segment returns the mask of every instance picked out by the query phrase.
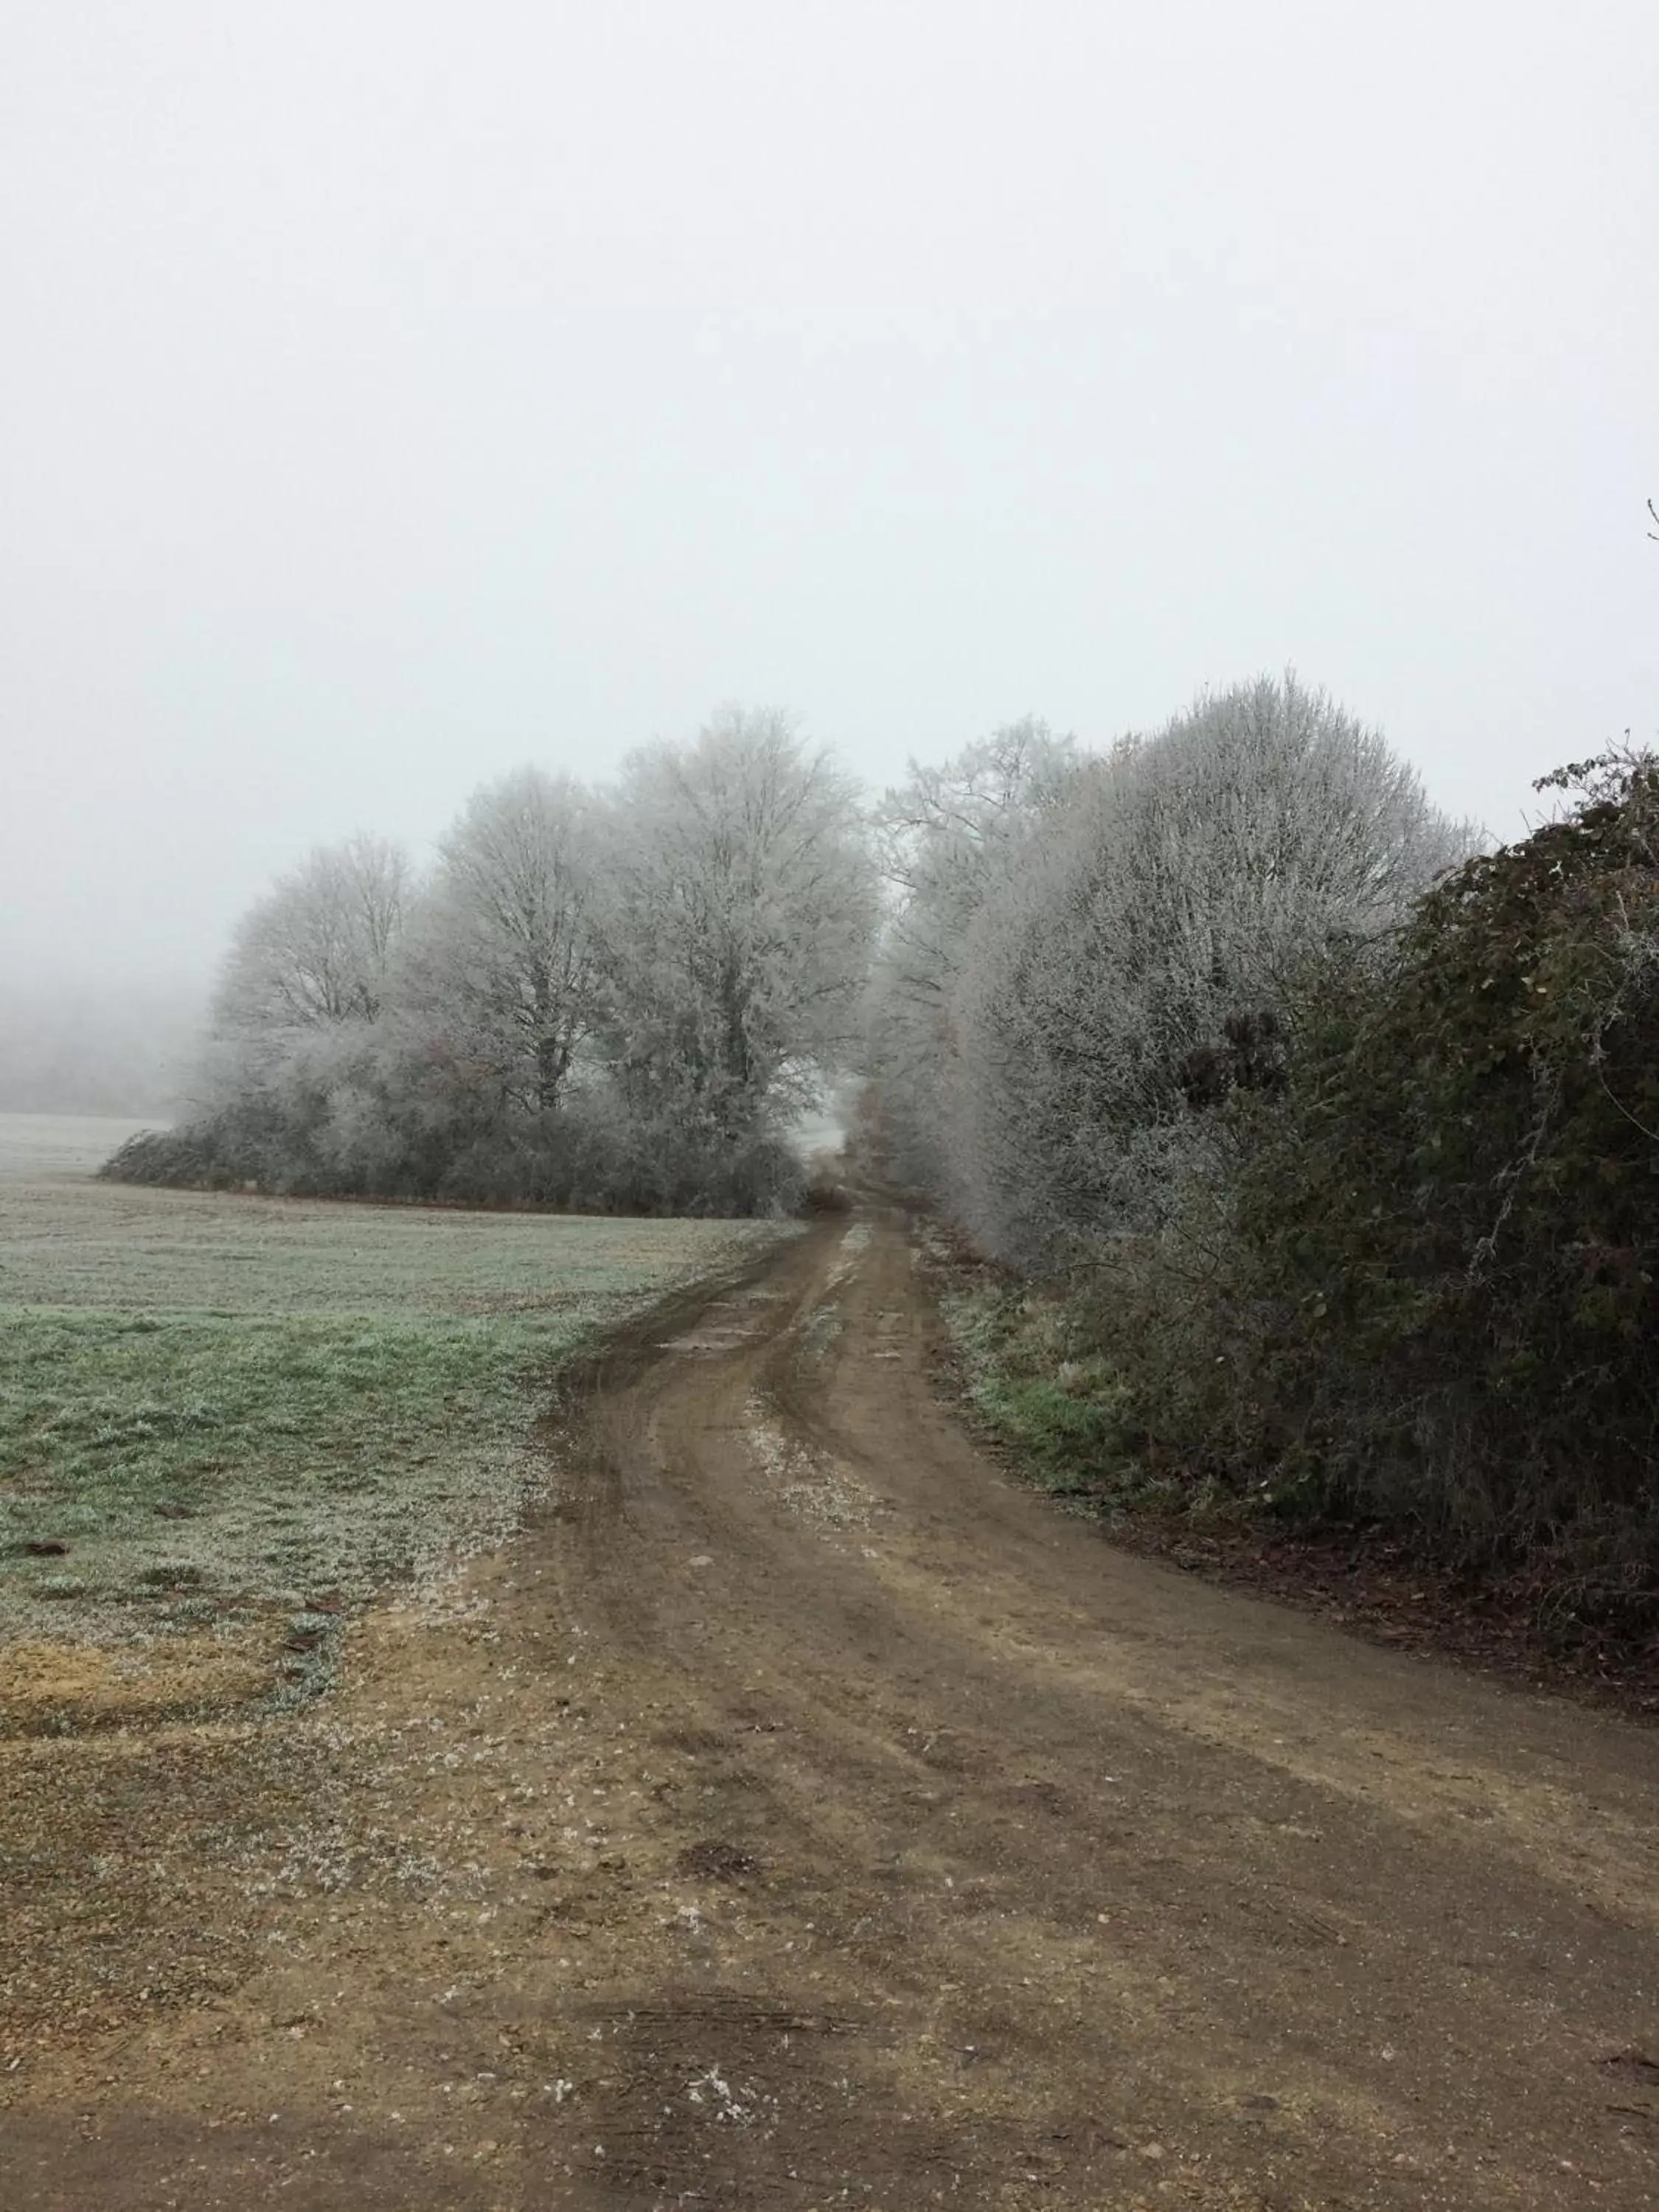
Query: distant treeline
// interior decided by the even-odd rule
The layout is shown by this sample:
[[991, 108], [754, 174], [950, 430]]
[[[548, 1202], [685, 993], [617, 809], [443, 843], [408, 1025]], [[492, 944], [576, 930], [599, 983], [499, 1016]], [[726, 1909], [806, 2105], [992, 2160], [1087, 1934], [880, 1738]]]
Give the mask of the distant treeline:
[[128, 1145], [110, 1167], [118, 1176], [289, 1191], [678, 1212], [755, 1212], [793, 1203], [801, 1171], [785, 1133], [836, 1069], [863, 1070], [865, 1139], [893, 1180], [922, 1195], [1001, 1273], [976, 1325], [989, 1390], [1066, 1480], [1195, 1515], [1270, 1514], [1388, 1527], [1441, 1560], [1529, 1582], [1546, 1610], [1629, 1626], [1659, 1618], [1659, 771], [1646, 755], [1608, 756], [1554, 777], [1556, 819], [1496, 853], [1437, 812], [1377, 734], [1290, 678], [1248, 683], [1101, 755], [1024, 721], [910, 779], [872, 812], [778, 714], [725, 714], [689, 745], [647, 749], [602, 792], [526, 769], [475, 794], [420, 880], [398, 851], [368, 839], [317, 853], [253, 907], [237, 933], [215, 1002], [211, 1095], [184, 1126]]
[[368, 837], [316, 852], [252, 908], [239, 927], [215, 998], [205, 1102], [184, 1124], [125, 1146], [106, 1171], [122, 1179], [317, 1194], [354, 1194], [672, 1212], [750, 1213], [792, 1203], [801, 1171], [784, 1133], [849, 1049], [878, 917], [879, 883], [856, 792], [824, 756], [808, 750], [781, 714], [722, 714], [688, 746], [659, 745], [632, 757], [614, 787], [599, 792], [529, 768], [477, 792], [441, 843], [435, 867], [418, 878], [400, 850]]
[[1291, 680], [1247, 685], [1102, 758], [1022, 724], [889, 795], [881, 825], [902, 900], [879, 950], [870, 1016], [868, 1124], [888, 1164], [1006, 1272], [971, 1319], [982, 1388], [1056, 1475], [1076, 1487], [1196, 1515], [1256, 1513], [1386, 1526], [1440, 1560], [1520, 1582], [1560, 1622], [1652, 1631], [1659, 1595], [1659, 773], [1649, 757], [1622, 754], [1561, 771], [1559, 819], [1496, 853], [1437, 814], [1378, 738]]

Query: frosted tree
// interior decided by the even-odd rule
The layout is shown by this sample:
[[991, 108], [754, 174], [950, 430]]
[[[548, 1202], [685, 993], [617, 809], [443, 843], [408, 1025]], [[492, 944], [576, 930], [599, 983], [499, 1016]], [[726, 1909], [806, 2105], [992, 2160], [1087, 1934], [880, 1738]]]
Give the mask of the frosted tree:
[[1274, 1030], [1293, 1010], [1307, 969], [1336, 946], [1375, 941], [1471, 840], [1429, 806], [1413, 770], [1324, 695], [1289, 678], [1254, 682], [1203, 702], [1152, 738], [1122, 746], [1092, 769], [978, 911], [949, 1007], [968, 1079], [952, 1087], [948, 1150], [966, 1219], [988, 1248], [1019, 1260], [1051, 1257], [1077, 1240], [1142, 1224], [1156, 1216], [1191, 1117], [1194, 1067], [1226, 1042], [1249, 1080], [1267, 1079]]
[[896, 895], [883, 934], [866, 1009], [865, 1067], [872, 1077], [890, 1165], [908, 1182], [941, 1190], [950, 1172], [943, 1137], [946, 1103], [957, 1078], [951, 997], [973, 918], [1040, 822], [1063, 805], [1080, 771], [1081, 757], [1071, 736], [1058, 736], [1039, 719], [1028, 718], [995, 731], [941, 766], [911, 765], [907, 783], [889, 790], [873, 816], [884, 872]]
[[526, 767], [476, 792], [441, 844], [437, 868], [413, 923], [403, 987], [409, 1010], [430, 1027], [453, 1072], [522, 1111], [550, 1113], [563, 1100], [580, 1047], [595, 1018], [593, 810], [586, 793], [569, 779]]
[[878, 876], [854, 787], [823, 753], [809, 749], [783, 712], [728, 709], [717, 715], [689, 746], [656, 745], [629, 759], [610, 813], [605, 930], [610, 1064], [633, 1111], [698, 1139], [737, 1145], [762, 1138], [816, 1095], [823, 1069], [841, 1059], [850, 1041], [878, 913]]
[[375, 1019], [383, 1007], [404, 921], [410, 878], [406, 857], [398, 847], [362, 835], [344, 843], [317, 848], [251, 908], [239, 925], [216, 994], [213, 1022], [222, 1036], [265, 1039]]
[[1055, 735], [1043, 721], [1028, 717], [971, 744], [952, 760], [936, 768], [911, 763], [908, 781], [887, 792], [873, 817], [884, 874], [902, 895], [886, 944], [904, 985], [925, 997], [934, 997], [958, 955], [961, 932], [1031, 821], [1062, 802], [1079, 769], [1075, 739]]

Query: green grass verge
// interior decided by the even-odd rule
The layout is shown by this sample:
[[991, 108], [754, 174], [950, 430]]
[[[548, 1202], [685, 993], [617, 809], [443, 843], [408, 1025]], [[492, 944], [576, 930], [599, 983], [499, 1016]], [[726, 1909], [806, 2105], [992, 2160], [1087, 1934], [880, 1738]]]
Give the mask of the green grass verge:
[[1103, 1360], [1088, 1351], [1076, 1316], [1060, 1301], [998, 1285], [956, 1292], [943, 1298], [942, 1308], [971, 1407], [994, 1437], [1013, 1450], [1044, 1486], [1059, 1493], [1103, 1499], [1126, 1495], [1143, 1486], [1144, 1474], [1138, 1457], [1139, 1437], [1127, 1391]]
[[1198, 1527], [1237, 1522], [1254, 1509], [1206, 1475], [1197, 1476], [1158, 1450], [1138, 1409], [1133, 1389], [1099, 1350], [1098, 1316], [1086, 1303], [994, 1279], [941, 1248], [928, 1254], [940, 1281], [939, 1304], [968, 1402], [988, 1435], [1006, 1449], [1019, 1473], [1097, 1517], [1175, 1516]]

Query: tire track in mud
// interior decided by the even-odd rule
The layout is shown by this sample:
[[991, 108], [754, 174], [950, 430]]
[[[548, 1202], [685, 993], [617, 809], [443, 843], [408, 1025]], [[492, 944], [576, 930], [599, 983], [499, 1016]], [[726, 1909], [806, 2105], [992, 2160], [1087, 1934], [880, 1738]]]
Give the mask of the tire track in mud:
[[[1651, 1741], [1607, 1727], [1610, 1793], [1589, 1804], [1565, 1771], [1583, 1723], [1112, 1553], [988, 1469], [928, 1389], [926, 1331], [901, 1224], [879, 1215], [781, 1272], [761, 1300], [599, 1404], [593, 1462], [613, 1492], [606, 1538], [582, 1555], [567, 1602], [595, 1610], [597, 1644], [634, 1648], [696, 1688], [703, 1806], [768, 1878], [769, 1910], [811, 1930], [812, 1988], [884, 2022], [836, 2050], [843, 2100], [770, 2094], [746, 2043], [763, 2139], [786, 2145], [750, 2196], [734, 2154], [720, 2202], [830, 2202], [838, 2188], [944, 2191], [941, 2145], [954, 2145], [950, 2191], [977, 2201], [1091, 2202], [1177, 2187], [1189, 2202], [1267, 2202], [1284, 2179], [1312, 2203], [1555, 2203], [1586, 2129], [1607, 2165], [1595, 2193], [1651, 2185], [1650, 2143], [1599, 2108], [1593, 2046], [1640, 2034], [1644, 1988], [1618, 1921], [1652, 1924]], [[1626, 2008], [1563, 2051], [1560, 2013], [1624, 1984]], [[1525, 1739], [1507, 1776], [1487, 1740], [1503, 1722]], [[697, 2125], [673, 2106], [655, 2116], [662, 2143]], [[619, 2201], [617, 2181], [588, 2177], [595, 2203]], [[652, 2203], [677, 2203], [665, 2155]], [[1552, 2074], [1565, 2093], [1547, 2118], [1537, 2106]], [[862, 2136], [863, 2168], [846, 2164], [848, 2130]], [[769, 1985], [764, 2004], [787, 2003], [794, 1977]]]

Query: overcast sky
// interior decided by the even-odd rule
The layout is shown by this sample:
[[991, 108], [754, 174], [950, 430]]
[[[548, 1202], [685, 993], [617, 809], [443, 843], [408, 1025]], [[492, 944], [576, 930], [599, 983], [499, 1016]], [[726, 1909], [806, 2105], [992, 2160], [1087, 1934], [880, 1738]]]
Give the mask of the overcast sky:
[[13, 0], [0, 11], [0, 975], [202, 973], [249, 897], [312, 844], [367, 826], [425, 845], [476, 782], [526, 758], [599, 775], [641, 740], [690, 732], [719, 701], [787, 704], [875, 785], [1028, 710], [1096, 742], [1165, 717], [1200, 688], [1290, 664], [1386, 730], [1446, 805], [1511, 830], [1533, 776], [1623, 732], [1659, 736], [1659, 561], [1642, 505], [1659, 487], [1659, 8], [1653, 0]]

